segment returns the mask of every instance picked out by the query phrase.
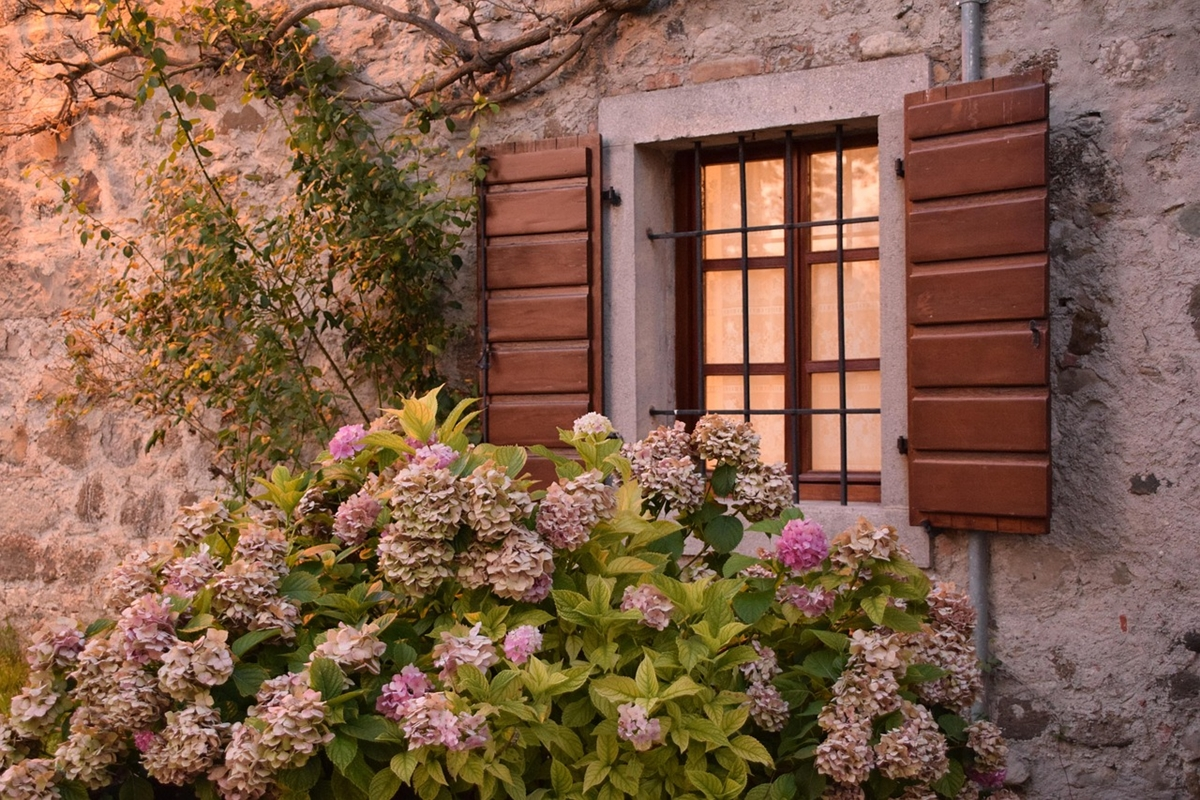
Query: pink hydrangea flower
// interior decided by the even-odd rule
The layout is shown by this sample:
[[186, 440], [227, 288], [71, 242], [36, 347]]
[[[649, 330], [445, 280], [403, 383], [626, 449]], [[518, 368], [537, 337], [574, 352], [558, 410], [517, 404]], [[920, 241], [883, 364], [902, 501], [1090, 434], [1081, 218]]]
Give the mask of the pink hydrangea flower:
[[365, 446], [362, 441], [368, 433], [362, 424], [341, 426], [329, 443], [330, 454], [336, 459], [346, 459], [363, 450]]
[[427, 693], [433, 689], [433, 684], [421, 670], [413, 665], [407, 665], [383, 687], [382, 692], [376, 703], [376, 710], [393, 721], [402, 721], [407, 715], [407, 707], [410, 701]]
[[134, 743], [139, 752], [146, 753], [153, 745], [158, 737], [153, 731], [143, 730], [134, 734]]
[[819, 587], [811, 589], [801, 585], [790, 584], [780, 587], [776, 596], [778, 602], [791, 604], [808, 617], [819, 617], [831, 608], [836, 598], [836, 594], [832, 591]]
[[443, 681], [451, 681], [459, 666], [465, 664], [471, 664], [484, 671], [499, 661], [493, 642], [487, 636], [480, 634], [481, 624], [475, 624], [465, 636], [455, 636], [447, 631], [441, 633], [442, 642], [432, 648], [435, 666], [441, 669], [439, 676]]
[[635, 703], [627, 703], [618, 707], [618, 716], [617, 731], [618, 737], [632, 743], [636, 751], [644, 751], [663, 741], [663, 734], [660, 721], [656, 719], [650, 719], [645, 708]]
[[503, 645], [506, 658], [518, 665], [525, 663], [531, 655], [539, 650], [542, 644], [543, 638], [542, 634], [535, 626], [524, 625], [513, 629], [507, 633]]
[[636, 609], [643, 614], [642, 624], [660, 630], [664, 630], [670, 622], [670, 615], [674, 608], [673, 604], [661, 591], [649, 584], [643, 584], [637, 587], [626, 587], [621, 606], [622, 611]]
[[819, 524], [810, 520], [801, 520], [795, 519], [786, 523], [776, 546], [776, 553], [782, 563], [796, 573], [806, 572], [820, 565], [828, 555], [828, 544], [823, 530]]
[[449, 467], [458, 457], [459, 453], [450, 446], [440, 443], [434, 443], [418, 447], [412, 457], [412, 461], [428, 465], [435, 469], [441, 469]]

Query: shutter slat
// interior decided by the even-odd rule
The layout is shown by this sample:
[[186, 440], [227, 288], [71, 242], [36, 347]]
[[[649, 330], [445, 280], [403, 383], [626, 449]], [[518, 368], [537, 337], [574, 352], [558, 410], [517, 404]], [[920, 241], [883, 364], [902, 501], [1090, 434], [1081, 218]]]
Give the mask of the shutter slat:
[[[590, 411], [602, 411], [603, 377], [602, 353], [601, 254], [598, 230], [600, 189], [600, 138], [593, 135], [498, 145], [484, 151], [488, 169], [481, 186], [480, 303], [484, 353], [481, 381], [484, 398], [483, 422], [485, 439], [498, 444], [541, 445], [561, 449], [557, 428], [570, 428], [576, 418]], [[525, 469], [537, 482], [549, 482], [556, 478], [552, 461], [530, 456]]]
[[496, 236], [586, 231], [588, 226], [588, 199], [586, 186], [497, 194], [489, 196], [485, 211], [488, 236]]
[[909, 197], [914, 201], [1042, 186], [1046, 186], [1046, 125], [1042, 122], [1028, 126], [982, 131], [947, 140], [937, 139], [914, 144], [905, 165], [905, 178]]
[[1047, 217], [1047, 196], [1045, 188], [996, 194], [989, 194], [926, 201], [911, 210], [908, 225], [908, 248], [910, 262], [924, 262], [1038, 252], [1047, 250], [1047, 232], [1044, 224]]
[[1049, 265], [1045, 256], [1019, 256], [939, 264], [935, 266], [914, 266], [909, 283], [908, 306], [909, 320], [915, 324], [948, 323], [976, 320], [1001, 320], [1042, 318], [1048, 315], [1046, 279]]
[[1045, 328], [1040, 326], [1036, 332], [1018, 323], [996, 323], [994, 327], [976, 326], [954, 326], [947, 331], [936, 327], [915, 331], [910, 338], [910, 382], [913, 387], [1044, 386], [1048, 362], [1048, 349], [1045, 345]]
[[938, 394], [918, 391], [912, 401], [912, 413], [909, 425], [909, 438], [912, 448], [922, 450], [1017, 452], [1041, 452], [1050, 434], [1047, 427], [1049, 395], [1045, 388], [1019, 390], [1004, 389], [985, 392], [960, 389]]
[[491, 341], [498, 342], [584, 339], [588, 336], [588, 298], [586, 287], [571, 287], [571, 290], [555, 289], [533, 293], [534, 290], [524, 290], [522, 294], [493, 293], [489, 301], [489, 331]]
[[489, 405], [489, 440], [495, 444], [518, 444], [526, 446], [539, 444], [549, 447], [563, 446], [557, 433], [558, 429], [570, 430], [575, 420], [589, 411], [589, 399], [587, 395], [569, 395], [571, 396], [498, 398]]
[[526, 241], [488, 246], [486, 256], [489, 288], [496, 289], [569, 285], [573, 284], [584, 285], [588, 284], [589, 244], [586, 235], [576, 238], [566, 238], [548, 241]]
[[905, 97], [909, 418], [908, 439], [910, 522], [940, 527], [1015, 533], [1046, 533], [1050, 514], [1047, 139], [1048, 91], [1040, 76], [1023, 76], [948, 86]]

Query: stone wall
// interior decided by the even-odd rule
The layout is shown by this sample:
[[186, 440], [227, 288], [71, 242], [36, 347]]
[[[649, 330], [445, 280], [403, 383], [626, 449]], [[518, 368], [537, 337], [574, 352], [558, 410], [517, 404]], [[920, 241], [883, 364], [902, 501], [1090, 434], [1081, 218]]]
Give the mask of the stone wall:
[[[1011, 738], [1026, 796], [1040, 798], [1200, 798], [1200, 645], [1197, 483], [1200, 479], [1200, 412], [1194, 396], [1200, 351], [1200, 5], [1154, 0], [993, 0], [984, 6], [984, 76], [1042, 67], [1050, 75], [1052, 160], [1052, 345], [1055, 507], [1052, 533], [1042, 537], [995, 536], [992, 541], [992, 713]], [[101, 409], [67, 425], [51, 418], [63, 353], [60, 311], [84, 300], [87, 281], [102, 267], [51, 211], [54, 194], [21, 174], [35, 166], [86, 176], [105, 216], [137, 215], [132, 165], [155, 158], [146, 120], [114, 106], [96, 110], [66, 137], [0, 141], [0, 503], [0, 614], [24, 624], [53, 610], [84, 611], [91, 605], [94, 580], [125, 551], [162, 532], [178, 502], [212, 490], [203, 450], [182, 431], [146, 455], [146, 423]], [[915, 53], [928, 55], [935, 83], [957, 80], [959, 29], [955, 4], [918, 0], [854, 3], [843, 0], [658, 0], [567, 72], [491, 120], [483, 136], [488, 142], [594, 131], [599, 100], [605, 96]], [[331, 48], [384, 77], [402, 68], [407, 36], [356, 11], [322, 14]], [[279, 162], [272, 122], [246, 110], [228, 117], [229, 169]], [[0, 53], [7, 59], [50, 36], [0, 1]], [[967, 543], [961, 534], [944, 534], [933, 541], [934, 571], [965, 584]], [[37, 100], [17, 83], [0, 83], [0, 108], [20, 109]]]

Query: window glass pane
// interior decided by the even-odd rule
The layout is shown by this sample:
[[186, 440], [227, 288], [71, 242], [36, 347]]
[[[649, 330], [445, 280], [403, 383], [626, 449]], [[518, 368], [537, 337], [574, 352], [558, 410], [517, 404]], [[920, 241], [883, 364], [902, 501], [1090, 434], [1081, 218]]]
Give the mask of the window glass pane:
[[[783, 223], [784, 210], [784, 179], [782, 160], [752, 161], [746, 163], [747, 223], [750, 227]], [[734, 163], [711, 165], [703, 167], [704, 229], [740, 228], [742, 224], [739, 165]], [[784, 230], [752, 232], [748, 237], [748, 257], [782, 256], [784, 252]], [[704, 237], [704, 259], [741, 258], [741, 234], [722, 234]]]
[[[880, 297], [878, 260], [858, 262], [845, 262], [843, 270], [846, 359], [878, 358], [880, 354]], [[811, 334], [811, 360], [834, 360], [838, 359], [837, 302], [837, 266], [832, 263], [811, 265], [809, 303]]]
[[[705, 362], [712, 364], [743, 364], [742, 314], [742, 271], [707, 271], [705, 278]], [[750, 363], [782, 363], [785, 358], [784, 311], [784, 271], [780, 269], [749, 270]]]
[[[751, 415], [751, 423], [761, 438], [760, 446], [762, 459], [766, 464], [785, 461], [785, 419], [783, 415]], [[743, 376], [721, 376], [706, 377], [706, 403], [709, 408], [720, 409], [745, 409], [743, 402]], [[781, 375], [756, 375], [750, 377], [751, 405], [755, 408], [780, 409], [785, 407], [785, 378]]]
[[[851, 471], [879, 472], [881, 463], [881, 423], [879, 414], [847, 414], [847, 469]], [[812, 415], [812, 468], [817, 471], [840, 471], [840, 420], [838, 415]], [[880, 408], [880, 373], [876, 371], [846, 372], [847, 408]], [[838, 373], [813, 373], [811, 387], [813, 408], [839, 408]]]
[[[843, 218], [878, 216], [879, 209], [878, 147], [871, 147], [843, 149]], [[836, 186], [836, 160], [834, 152], [814, 153], [809, 160], [809, 181], [810, 203], [808, 219], [814, 221], [837, 219]], [[845, 225], [843, 247], [848, 248], [871, 248], [879, 246], [879, 222]], [[815, 251], [835, 251], [837, 244], [836, 225], [812, 228], [811, 249]]]

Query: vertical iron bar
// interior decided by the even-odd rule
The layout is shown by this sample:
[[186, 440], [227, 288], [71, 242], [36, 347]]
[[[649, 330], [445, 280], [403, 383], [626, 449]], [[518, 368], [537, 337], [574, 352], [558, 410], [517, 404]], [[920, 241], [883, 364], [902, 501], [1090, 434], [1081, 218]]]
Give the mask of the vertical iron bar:
[[480, 359], [480, 391], [483, 403], [481, 418], [482, 441], [489, 441], [490, 414], [489, 379], [491, 353], [489, 340], [487, 246], [487, 230], [486, 225], [488, 200], [485, 183], [481, 180], [478, 190], [479, 211], [478, 215], [479, 245], [478, 264], [480, 301], [480, 333], [482, 349]]
[[836, 182], [836, 224], [837, 240], [836, 251], [838, 354], [839, 396], [840, 408], [842, 412], [839, 416], [840, 424], [840, 490], [841, 504], [845, 506], [848, 502], [848, 446], [847, 442], [848, 430], [847, 404], [845, 323], [844, 316], [845, 309], [844, 286], [844, 247], [843, 236], [844, 232], [843, 141], [843, 127], [837, 124], [835, 134]]
[[[797, 331], [796, 282], [798, 278], [794, 259], [794, 239], [797, 235], [797, 231], [784, 229], [785, 294], [785, 360], [787, 365], [788, 407], [794, 409], [800, 407], [800, 395], [798, 362], [802, 355], [802, 332]], [[792, 131], [785, 132], [784, 171], [784, 222], [794, 222], [795, 204], [794, 157]], [[785, 421], [789, 435], [791, 447], [790, 472], [793, 491], [798, 500], [799, 471], [801, 458], [800, 447], [800, 418], [789, 415]]]
[[701, 143], [697, 140], [694, 144], [694, 207], [696, 236], [695, 241], [695, 284], [697, 296], [696, 308], [697, 358], [696, 370], [697, 376], [697, 408], [703, 409], [707, 407], [705, 365], [706, 359], [705, 312], [705, 291], [703, 262], [704, 258], [704, 231], [706, 224], [703, 214], [703, 174], [701, 154]]
[[747, 412], [744, 416], [744, 421], [749, 422], [750, 418], [748, 411], [752, 407], [751, 402], [750, 382], [749, 279], [748, 232], [747, 178], [746, 171], [745, 138], [739, 135], [738, 139], [739, 185], [741, 210], [740, 219], [742, 303], [741, 302], [742, 320], [743, 390], [743, 407]]

